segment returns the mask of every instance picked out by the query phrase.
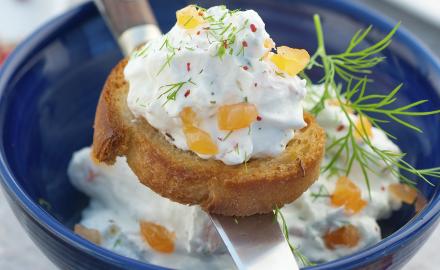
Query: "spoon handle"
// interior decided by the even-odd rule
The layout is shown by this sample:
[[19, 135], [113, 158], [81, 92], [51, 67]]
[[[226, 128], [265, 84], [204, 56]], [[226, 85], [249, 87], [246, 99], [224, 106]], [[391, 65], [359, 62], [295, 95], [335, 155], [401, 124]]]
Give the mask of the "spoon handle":
[[98, 8], [119, 44], [125, 55], [129, 55], [132, 51], [140, 45], [145, 43], [161, 35], [161, 32], [158, 26], [153, 12], [147, 0], [94, 0]]

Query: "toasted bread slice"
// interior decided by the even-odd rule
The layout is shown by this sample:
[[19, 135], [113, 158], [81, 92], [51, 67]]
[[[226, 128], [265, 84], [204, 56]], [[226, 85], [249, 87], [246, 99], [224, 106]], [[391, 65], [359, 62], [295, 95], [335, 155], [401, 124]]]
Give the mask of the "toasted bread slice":
[[135, 119], [128, 108], [126, 100], [129, 88], [123, 73], [127, 61], [123, 60], [114, 68], [105, 85], [98, 104], [94, 126], [93, 155], [98, 162], [113, 164], [117, 156], [126, 156], [128, 164], [142, 183], [161, 195], [179, 203], [188, 204], [199, 204], [207, 212], [231, 216], [245, 216], [272, 211], [276, 207], [280, 207], [297, 199], [318, 177], [324, 152], [325, 134], [309, 114], [304, 114], [307, 127], [297, 132], [285, 151], [276, 157], [250, 160], [245, 164], [229, 166], [217, 160], [203, 160], [192, 152], [180, 150], [166, 140], [164, 135], [151, 126], [144, 118]]

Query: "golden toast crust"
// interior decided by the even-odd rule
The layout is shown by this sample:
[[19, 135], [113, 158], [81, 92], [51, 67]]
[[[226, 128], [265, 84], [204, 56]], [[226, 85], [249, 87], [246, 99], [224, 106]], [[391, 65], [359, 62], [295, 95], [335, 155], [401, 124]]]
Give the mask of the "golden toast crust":
[[127, 60], [123, 60], [114, 69], [107, 80], [98, 103], [94, 125], [93, 156], [97, 161], [113, 164], [117, 156], [126, 156], [128, 164], [142, 183], [161, 195], [179, 203], [188, 204], [200, 204], [207, 212], [231, 216], [245, 216], [270, 212], [276, 207], [280, 207], [297, 199], [319, 176], [320, 163], [324, 154], [325, 134], [322, 128], [317, 125], [312, 116], [305, 114], [307, 127], [297, 132], [285, 151], [277, 157], [251, 160], [245, 164], [229, 166], [217, 160], [205, 160], [188, 151], [183, 151], [168, 142], [163, 135], [154, 128], [143, 118], [135, 119], [128, 108], [126, 100], [128, 92], [128, 86], [123, 73]]

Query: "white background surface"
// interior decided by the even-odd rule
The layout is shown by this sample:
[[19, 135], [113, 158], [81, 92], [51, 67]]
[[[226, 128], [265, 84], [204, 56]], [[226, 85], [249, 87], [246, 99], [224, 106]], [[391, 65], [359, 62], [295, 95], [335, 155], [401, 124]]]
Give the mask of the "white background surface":
[[407, 11], [413, 12], [425, 20], [429, 21], [437, 26], [440, 26], [440, 5], [439, 0], [386, 0], [400, 6]]
[[[22, 270], [26, 269], [37, 270], [51, 270], [56, 268], [35, 246], [26, 234], [13, 215], [4, 197], [3, 193], [0, 193], [0, 269], [15, 270]], [[82, 0], [0, 0], [0, 41], [20, 39], [25, 35], [34, 27], [49, 17], [59, 12], [70, 5], [73, 2], [78, 2]], [[440, 228], [439, 226], [428, 241], [404, 269], [407, 270], [431, 270], [440, 269], [440, 257], [438, 253], [440, 246]], [[440, 25], [440, 1], [436, 0], [420, 0], [416, 1], [406, 0], [388, 0], [388, 1], [397, 3], [401, 2], [407, 8], [411, 9], [411, 3], [416, 3], [417, 8], [414, 8], [418, 15]], [[20, 17], [14, 11], [19, 2], [28, 2], [29, 5], [34, 5], [34, 9], [21, 11]], [[368, 3], [373, 1], [362, 1]], [[15, 28], [10, 26], [15, 24]]]

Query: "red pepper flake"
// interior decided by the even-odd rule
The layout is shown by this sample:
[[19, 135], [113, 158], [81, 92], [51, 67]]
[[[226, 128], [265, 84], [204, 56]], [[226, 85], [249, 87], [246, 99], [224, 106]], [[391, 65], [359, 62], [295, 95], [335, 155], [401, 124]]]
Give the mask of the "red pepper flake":
[[203, 16], [204, 15], [203, 11], [199, 11], [198, 14], [199, 16]]
[[228, 48], [228, 45], [227, 40], [224, 40], [223, 42], [224, 48]]
[[246, 41], [242, 41], [242, 46], [244, 47], [248, 47], [248, 45]]
[[189, 61], [186, 65], [186, 68], [188, 72], [191, 70], [190, 63]]
[[381, 190], [384, 191], [385, 191], [385, 187], [383, 186], [381, 186]]
[[189, 96], [190, 94], [190, 90], [189, 89], [185, 92], [184, 96], [185, 98]]
[[257, 116], [256, 120], [259, 121], [263, 120], [262, 119], [262, 117], [261, 116]]
[[198, 32], [195, 34], [200, 35], [200, 31], [196, 31]]
[[246, 65], [242, 67], [244, 70], [248, 70], [250, 68]]
[[252, 32], [256, 32], [257, 30], [256, 26], [253, 24], [252, 25], [251, 23], [250, 28]]
[[344, 125], [343, 126], [342, 124], [338, 126], [336, 130], [339, 132], [343, 130], [345, 128]]

